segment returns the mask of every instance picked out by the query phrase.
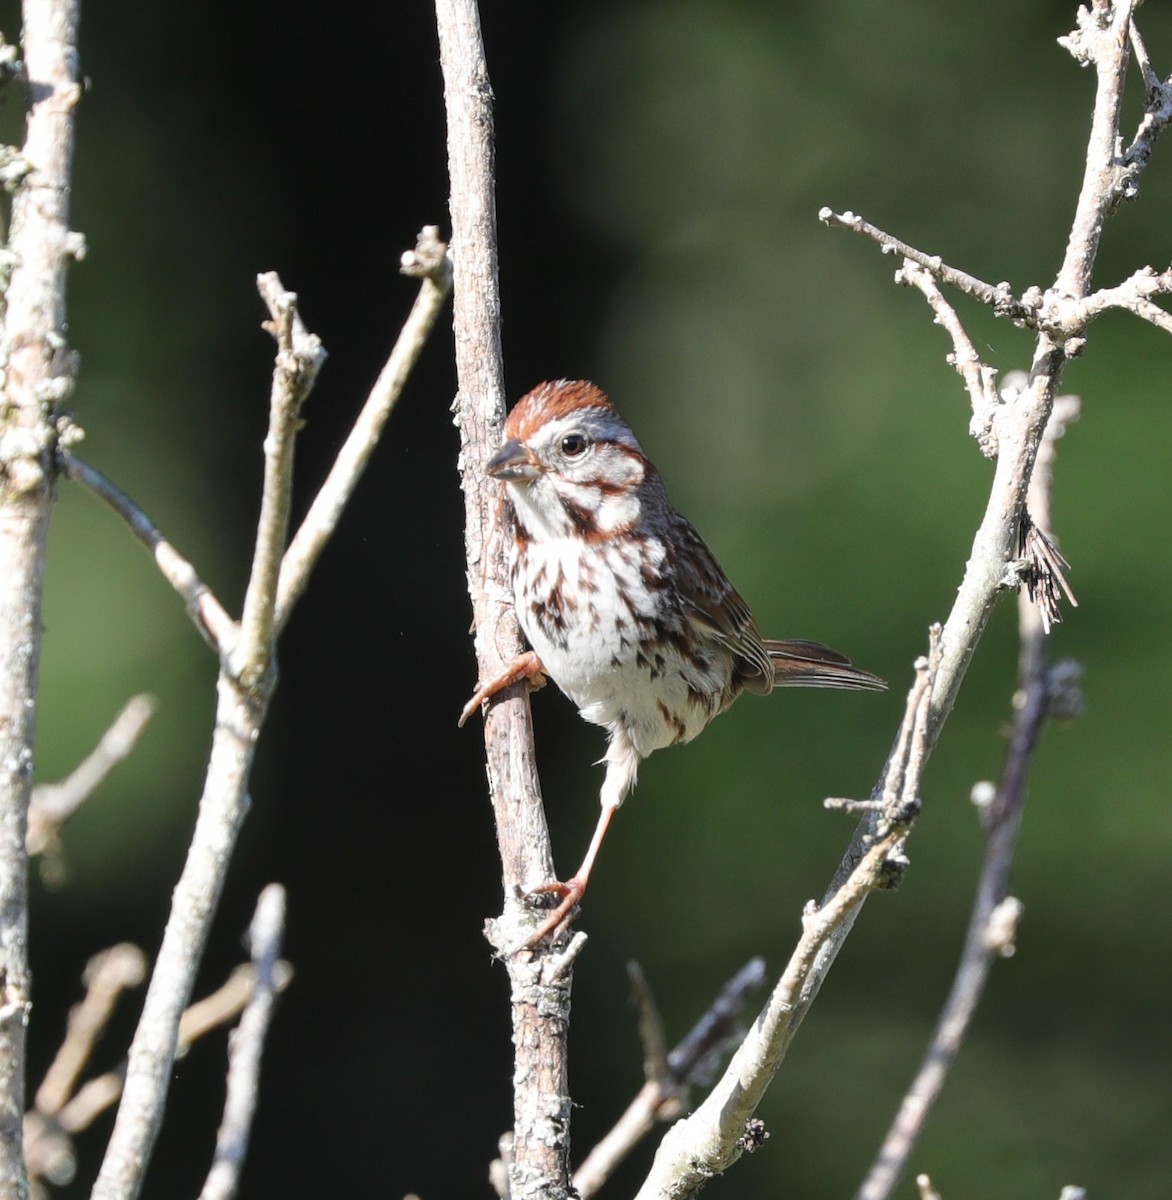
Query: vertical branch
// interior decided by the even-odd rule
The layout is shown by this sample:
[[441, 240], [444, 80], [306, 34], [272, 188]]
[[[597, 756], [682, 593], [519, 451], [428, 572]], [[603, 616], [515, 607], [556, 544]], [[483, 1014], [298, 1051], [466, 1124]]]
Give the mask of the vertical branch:
[[1078, 28], [1061, 41], [1083, 65], [1093, 62], [1096, 70], [1096, 93], [1083, 180], [1062, 266], [1054, 289], [1066, 297], [1081, 298], [1087, 294], [1104, 222], [1117, 196], [1115, 182], [1126, 171], [1120, 151], [1119, 125], [1124, 79], [1130, 54], [1129, 28], [1135, 0], [1096, 0], [1078, 9]]
[[29, 84], [28, 121], [22, 155], [26, 175], [13, 201], [8, 252], [13, 263], [0, 339], [3, 391], [0, 397], [0, 1197], [26, 1195], [21, 1128], [25, 1104], [25, 1027], [28, 1007], [26, 827], [33, 761], [45, 545], [52, 495], [52, 452], [55, 444], [54, 409], [70, 387], [72, 362], [65, 348], [65, 277], [69, 258], [80, 254], [80, 241], [69, 231], [69, 187], [73, 154], [73, 111], [79, 96], [76, 47], [78, 12], [76, 0], [25, 0], [23, 53]]
[[[498, 491], [483, 468], [500, 443], [505, 409], [499, 326], [500, 308], [496, 243], [491, 94], [475, 0], [436, 0], [436, 10], [447, 114], [454, 274], [454, 319], [458, 393], [455, 408], [460, 435], [462, 483], [465, 495], [467, 574], [473, 606], [478, 669], [485, 679], [522, 648], [507, 584], [506, 545], [497, 521]], [[565, 1047], [571, 979], [567, 958], [557, 965], [541, 954], [511, 953], [505, 958], [511, 984], [515, 1065], [514, 1126], [509, 1171], [512, 1200], [531, 1196], [556, 1197], [569, 1194], [569, 1103]], [[519, 895], [555, 876], [535, 765], [529, 703], [522, 686], [510, 700], [491, 707], [485, 721], [487, 765], [502, 865], [505, 904], [503, 917], [489, 926], [489, 937], [502, 953], [523, 942], [532, 921]]]
[[243, 607], [239, 645], [236, 649], [234, 668], [248, 687], [256, 684], [271, 665], [271, 655], [275, 642], [275, 614], [279, 573], [287, 539], [292, 492], [294, 444], [300, 425], [300, 409], [312, 389], [326, 355], [319, 338], [306, 330], [296, 310], [297, 296], [284, 290], [275, 272], [258, 278], [258, 286], [272, 316], [266, 327], [278, 343], [270, 399], [270, 419], [264, 447], [264, 477], [260, 517], [251, 572]]

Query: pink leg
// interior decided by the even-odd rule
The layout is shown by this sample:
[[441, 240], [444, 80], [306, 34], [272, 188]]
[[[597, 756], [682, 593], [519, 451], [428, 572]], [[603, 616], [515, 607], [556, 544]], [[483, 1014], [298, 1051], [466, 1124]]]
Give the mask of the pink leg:
[[616, 808], [604, 806], [590, 844], [582, 863], [573, 877], [564, 883], [558, 882], [535, 889], [534, 894], [551, 892], [561, 895], [561, 901], [546, 917], [538, 928], [522, 945], [522, 949], [532, 949], [545, 938], [553, 933], [567, 920], [583, 898], [593, 866]]
[[535, 651], [528, 651], [516, 656], [495, 675], [479, 686], [464, 708], [458, 722], [458, 727], [462, 727], [481, 705], [500, 691], [522, 680], [528, 680], [532, 691], [545, 685], [547, 677], [542, 663]]

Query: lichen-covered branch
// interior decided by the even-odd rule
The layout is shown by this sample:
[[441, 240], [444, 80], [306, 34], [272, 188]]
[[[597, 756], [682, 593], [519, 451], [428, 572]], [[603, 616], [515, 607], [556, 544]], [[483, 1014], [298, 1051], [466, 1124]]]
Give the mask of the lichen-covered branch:
[[0, 330], [0, 795], [0, 1198], [27, 1195], [22, 1149], [22, 1125], [25, 1103], [25, 1035], [29, 1002], [26, 834], [35, 738], [46, 537], [53, 495], [57, 410], [71, 387], [76, 364], [65, 340], [65, 285], [68, 263], [83, 252], [83, 242], [70, 231], [70, 187], [74, 145], [74, 111], [80, 95], [77, 48], [78, 0], [25, 0], [22, 52], [28, 87], [26, 138], [6, 173], [16, 185], [6, 257], [13, 266], [3, 300]]

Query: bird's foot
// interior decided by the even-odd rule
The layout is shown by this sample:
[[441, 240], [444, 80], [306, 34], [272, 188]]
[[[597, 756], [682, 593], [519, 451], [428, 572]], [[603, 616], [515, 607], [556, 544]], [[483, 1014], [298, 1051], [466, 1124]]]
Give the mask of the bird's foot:
[[538, 690], [546, 684], [548, 678], [539, 656], [533, 651], [528, 651], [516, 656], [495, 675], [480, 685], [464, 707], [458, 722], [458, 727], [462, 727], [471, 716], [488, 700], [502, 690], [523, 680], [527, 681], [530, 691]]
[[574, 877], [565, 882], [556, 881], [534, 889], [526, 894], [526, 899], [553, 895], [558, 898], [558, 902], [554, 908], [548, 912], [541, 924], [518, 949], [532, 950], [546, 938], [558, 932], [574, 916], [586, 889], [586, 880], [578, 877]]

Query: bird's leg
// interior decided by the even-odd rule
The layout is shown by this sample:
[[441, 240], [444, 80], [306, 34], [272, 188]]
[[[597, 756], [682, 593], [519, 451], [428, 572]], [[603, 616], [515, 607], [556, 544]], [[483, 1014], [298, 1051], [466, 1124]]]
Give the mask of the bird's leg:
[[539, 927], [522, 945], [523, 949], [532, 949], [545, 938], [556, 931], [570, 916], [583, 897], [588, 883], [590, 874], [609, 826], [617, 807], [604, 805], [586, 854], [579, 868], [569, 880], [544, 885], [533, 890], [528, 895], [555, 894], [561, 897], [560, 902], [545, 918]]
[[539, 690], [547, 681], [547, 675], [541, 661], [536, 652], [530, 650], [514, 657], [495, 675], [480, 685], [465, 706], [458, 721], [458, 727], [462, 727], [481, 705], [502, 690], [524, 679], [528, 681], [530, 690]]
[[531, 949], [565, 923], [584, 895], [591, 872], [612, 819], [636, 781], [640, 757], [625, 728], [618, 726], [613, 728], [606, 756], [607, 770], [600, 795], [601, 813], [585, 856], [577, 872], [567, 882], [557, 882], [537, 888], [533, 894], [550, 893], [560, 896], [560, 902], [545, 918], [534, 934], [524, 942], [522, 948]]

